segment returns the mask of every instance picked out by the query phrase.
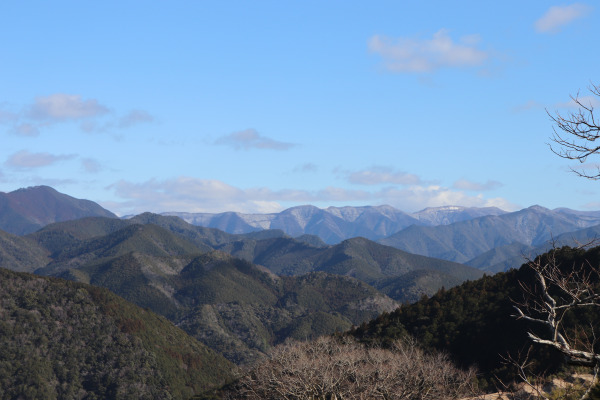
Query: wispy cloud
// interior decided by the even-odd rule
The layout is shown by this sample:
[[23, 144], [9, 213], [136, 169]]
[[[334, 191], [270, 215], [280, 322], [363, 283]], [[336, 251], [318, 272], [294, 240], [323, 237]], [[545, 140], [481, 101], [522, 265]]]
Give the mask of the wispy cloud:
[[382, 57], [385, 68], [393, 72], [406, 73], [416, 73], [431, 72], [443, 68], [457, 68], [481, 66], [489, 57], [488, 53], [478, 48], [480, 40], [479, 35], [472, 35], [461, 38], [458, 43], [453, 41], [446, 29], [441, 29], [430, 39], [426, 39], [406, 37], [393, 38], [377, 35], [371, 37], [368, 43], [368, 47], [371, 52], [378, 54]]
[[284, 207], [301, 204], [346, 205], [352, 202], [378, 204], [389, 204], [405, 211], [416, 211], [428, 207], [447, 205], [458, 205], [484, 207], [489, 206], [496, 206], [506, 210], [514, 210], [516, 206], [501, 198], [486, 199], [483, 195], [471, 196], [463, 191], [432, 185], [402, 187], [387, 187], [376, 191], [354, 190], [338, 187], [328, 187], [313, 191], [294, 189], [273, 190], [264, 187], [242, 189], [217, 180], [210, 180], [187, 177], [180, 177], [162, 181], [153, 179], [142, 183], [135, 183], [122, 180], [108, 187], [118, 196], [122, 198], [123, 202], [111, 203], [109, 208], [122, 215], [140, 213], [145, 211], [162, 212], [168, 211], [213, 212], [235, 211], [250, 213], [264, 213], [281, 211]]
[[54, 155], [46, 152], [32, 153], [26, 150], [22, 150], [10, 156], [5, 163], [7, 166], [18, 169], [33, 169], [48, 166], [58, 162], [75, 158], [75, 155]]
[[192, 212], [220, 212], [230, 210], [243, 210], [247, 212], [270, 212], [280, 210], [279, 204], [265, 200], [265, 193], [259, 196], [247, 194], [243, 190], [217, 180], [198, 179], [187, 177], [179, 177], [177, 178], [163, 181], [151, 180], [141, 183], [134, 183], [123, 180], [117, 182], [109, 187], [120, 197], [126, 200], [122, 203], [113, 205], [114, 209], [120, 214], [139, 213], [145, 211], [152, 211], [156, 212], [185, 210]]
[[593, 211], [600, 209], [600, 202], [596, 201], [597, 202], [589, 202], [583, 205], [582, 206], [583, 209], [591, 210], [595, 210]]
[[[1, 124], [9, 123], [17, 120], [19, 115], [13, 112], [0, 108], [0, 123]], [[4, 105], [0, 104], [0, 107]]]
[[592, 9], [590, 6], [580, 3], [576, 3], [566, 6], [551, 6], [544, 14], [544, 15], [535, 22], [535, 31], [542, 33], [557, 33], [565, 26], [572, 22], [589, 14]]
[[241, 149], [246, 150], [253, 149], [284, 150], [288, 150], [296, 145], [296, 144], [279, 141], [260, 135], [255, 129], [248, 129], [236, 132], [220, 137], [213, 144], [220, 145], [224, 145], [232, 147], [237, 150]]
[[22, 123], [15, 126], [11, 129], [11, 133], [12, 133], [19, 136], [27, 136], [31, 137], [40, 135], [39, 134], [39, 130], [37, 126], [33, 124], [29, 123]]
[[351, 183], [355, 184], [368, 185], [392, 184], [409, 185], [413, 185], [421, 183], [420, 178], [416, 175], [402, 171], [398, 171], [389, 167], [380, 166], [353, 172], [347, 172], [347, 180]]
[[479, 183], [471, 181], [465, 179], [461, 179], [453, 183], [453, 188], [461, 190], [473, 191], [477, 191], [477, 192], [494, 190], [503, 186], [503, 184], [497, 181], [489, 180], [484, 183]]
[[126, 129], [142, 123], [150, 123], [155, 121], [154, 117], [145, 111], [135, 109], [122, 116], [112, 111], [96, 99], [84, 99], [81, 95], [73, 94], [58, 93], [52, 95], [36, 97], [32, 104], [23, 106], [22, 111], [18, 113], [0, 109], [0, 124], [9, 125], [9, 132], [18, 136], [31, 137], [38, 136], [44, 128], [55, 125], [77, 122], [82, 131], [88, 133], [100, 133], [110, 131]]
[[36, 97], [34, 103], [29, 110], [28, 115], [31, 119], [56, 121], [73, 120], [100, 116], [109, 112], [108, 108], [102, 105], [96, 99], [89, 99], [85, 100], [79, 95], [65, 94], [63, 93], [53, 94], [54, 95]]
[[514, 112], [522, 112], [537, 109], [542, 109], [544, 108], [543, 104], [540, 103], [534, 100], [531, 100], [527, 102], [526, 103], [515, 106], [512, 110]]

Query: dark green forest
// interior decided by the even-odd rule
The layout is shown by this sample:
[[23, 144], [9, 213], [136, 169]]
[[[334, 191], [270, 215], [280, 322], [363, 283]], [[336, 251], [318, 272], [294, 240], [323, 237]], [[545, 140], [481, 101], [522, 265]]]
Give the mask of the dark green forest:
[[58, 279], [47, 278], [0, 269], [0, 398], [60, 399], [71, 398], [101, 399], [108, 398], [153, 399], [186, 398], [221, 385], [234, 378], [235, 367], [222, 357], [187, 335], [164, 318], [127, 302], [105, 289]]
[[[538, 332], [544, 328], [516, 317], [515, 304], [523, 300], [523, 287], [535, 287], [534, 275], [528, 266], [524, 265], [519, 269], [484, 277], [478, 280], [467, 282], [448, 290], [442, 289], [430, 298], [425, 297], [413, 304], [405, 304], [390, 313], [384, 313], [374, 320], [352, 329], [349, 334], [366, 343], [378, 343], [384, 345], [407, 335], [413, 335], [424, 348], [447, 352], [458, 365], [464, 368], [471, 366], [477, 367], [484, 387], [490, 388], [502, 381], [507, 382], [516, 378], [514, 367], [505, 361], [508, 355], [516, 359], [525, 355], [531, 346], [532, 373], [556, 373], [566, 366], [564, 358], [560, 353], [542, 345], [533, 345], [527, 335], [527, 331]], [[600, 248], [584, 250], [565, 247], [555, 251], [556, 258], [566, 274], [575, 265], [600, 265]], [[596, 308], [583, 308], [575, 313], [565, 315], [564, 325], [572, 336], [582, 329], [599, 329], [600, 317]]]

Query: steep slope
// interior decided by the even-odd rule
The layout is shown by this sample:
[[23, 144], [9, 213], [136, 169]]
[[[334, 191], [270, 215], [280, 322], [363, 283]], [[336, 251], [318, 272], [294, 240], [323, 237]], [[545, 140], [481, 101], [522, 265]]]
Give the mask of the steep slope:
[[91, 201], [78, 199], [58, 192], [47, 186], [37, 186], [6, 193], [0, 192], [0, 229], [14, 234], [21, 235], [33, 232], [50, 223], [81, 218], [89, 216], [100, 216], [116, 218], [114, 214]]
[[0, 342], [0, 398], [129, 398], [184, 399], [221, 385], [232, 379], [235, 368], [227, 361], [173, 325], [165, 319], [131, 304], [104, 289], [77, 283], [25, 274], [0, 269]]

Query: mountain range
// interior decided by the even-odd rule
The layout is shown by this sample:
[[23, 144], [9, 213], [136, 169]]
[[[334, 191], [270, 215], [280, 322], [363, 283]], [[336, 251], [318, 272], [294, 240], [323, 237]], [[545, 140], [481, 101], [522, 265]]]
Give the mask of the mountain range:
[[234, 212], [228, 212], [215, 214], [201, 213], [167, 212], [161, 215], [177, 216], [194, 225], [216, 228], [226, 232], [239, 234], [268, 229], [280, 229], [292, 237], [309, 234], [318, 236], [329, 244], [335, 244], [347, 239], [360, 236], [372, 240], [384, 238], [412, 225], [420, 225], [431, 226], [451, 223], [488, 215], [500, 215], [506, 212], [494, 207], [482, 208], [470, 208], [455, 206], [428, 208], [416, 213], [409, 214], [389, 206], [337, 207], [332, 207], [321, 209], [314, 206], [307, 205], [289, 208], [279, 213], [261, 214], [246, 214]]
[[[398, 303], [366, 283], [352, 277], [317, 271], [297, 277], [276, 275], [267, 269], [213, 248], [226, 240], [241, 239], [216, 230], [192, 226], [177, 218], [145, 214], [129, 220], [95, 217], [51, 224], [37, 232], [23, 237], [3, 233], [6, 242], [13, 243], [3, 251], [11, 256], [0, 259], [0, 266], [72, 280], [107, 288], [127, 300], [164, 316], [213, 349], [239, 364], [250, 363], [263, 356], [271, 346], [289, 338], [305, 339], [344, 330], [397, 307]], [[14, 264], [19, 256], [22, 263]]]
[[[548, 249], [551, 241], [560, 238], [561, 244], [570, 245], [594, 239], [600, 226], [600, 211], [578, 211], [562, 208], [550, 210], [538, 205], [514, 212], [506, 212], [495, 207], [475, 208], [452, 206], [430, 208], [414, 213], [406, 213], [389, 206], [333, 207], [322, 209], [312, 206], [297, 206], [278, 213], [264, 214], [246, 214], [231, 212], [217, 214], [168, 212], [162, 216], [176, 216], [191, 224], [205, 228], [201, 233], [207, 250], [234, 241], [229, 234], [245, 235], [245, 239], [262, 239], [289, 236], [298, 241], [317, 247], [336, 245], [346, 240], [361, 237], [414, 254], [465, 264], [487, 272], [497, 272], [519, 267], [526, 257], [533, 257]], [[33, 232], [50, 223], [92, 216], [116, 218], [114, 214], [91, 201], [76, 199], [45, 186], [38, 186], [0, 194], [0, 229], [20, 236]], [[237, 255], [256, 263], [260, 262], [242, 251], [236, 251]], [[171, 224], [188, 232], [179, 221]]]
[[[574, 240], [568, 241], [569, 236], [586, 240], [595, 238], [595, 230], [589, 228], [600, 225], [600, 214], [596, 212], [578, 212], [566, 209], [551, 210], [538, 206], [533, 206], [519, 211], [495, 216], [486, 216], [451, 224], [432, 227], [412, 226], [379, 241], [380, 242], [412, 253], [435, 257], [476, 266], [481, 269], [492, 271], [506, 270], [508, 266], [516, 268], [524, 261], [523, 256], [533, 257], [548, 248], [549, 242], [560, 235], [564, 244], [573, 244]], [[520, 256], [519, 263], [507, 265], [506, 261]], [[487, 254], [490, 250], [494, 254]]]
[[[548, 210], [537, 205], [511, 214], [497, 209], [472, 209], [457, 207], [430, 209], [410, 215], [388, 207], [345, 207], [322, 210], [309, 206], [285, 210], [269, 228], [236, 233], [191, 224], [176, 216], [145, 213], [121, 220], [98, 205], [66, 196], [44, 186], [12, 192], [0, 220], [10, 222], [11, 232], [0, 229], [0, 314], [8, 317], [0, 321], [0, 397], [41, 397], [43, 392], [55, 393], [55, 397], [119, 397], [186, 398], [232, 380], [238, 365], [250, 365], [265, 356], [273, 346], [292, 338], [303, 340], [350, 329], [360, 340], [384, 343], [409, 333], [419, 338], [426, 347], [448, 350], [465, 367], [475, 362], [494, 377], [506, 373], [494, 358], [501, 349], [523, 342], [523, 326], [510, 325], [511, 335], [504, 334], [511, 299], [518, 295], [518, 283], [527, 278], [522, 269], [480, 278], [486, 272], [501, 271], [521, 264], [524, 256], [547, 251], [550, 241], [558, 246], [591, 240], [600, 234], [600, 212], [584, 212], [565, 209]], [[239, 226], [240, 216], [229, 213], [229, 230]], [[388, 234], [375, 241], [363, 236], [375, 232]], [[346, 238], [330, 243], [335, 235]], [[411, 225], [391, 231], [410, 221]], [[42, 226], [32, 233], [34, 223]]]
[[452, 206], [425, 209], [416, 213], [408, 214], [389, 206], [343, 207], [330, 207], [324, 210], [313, 206], [297, 206], [278, 213], [266, 214], [244, 214], [231, 212], [218, 214], [164, 213], [180, 217], [192, 224], [215, 228], [231, 233], [243, 233], [276, 228], [293, 237], [310, 234], [317, 236], [329, 245], [357, 237], [363, 237], [411, 253], [466, 264], [491, 273], [520, 267], [524, 260], [524, 256], [533, 257], [547, 250], [551, 239], [561, 237], [561, 244], [575, 244], [575, 239], [586, 241], [596, 238], [594, 226], [600, 226], [600, 211], [583, 212], [562, 208], [551, 210], [537, 205], [514, 212], [506, 212], [494, 207], [482, 208], [471, 208]]

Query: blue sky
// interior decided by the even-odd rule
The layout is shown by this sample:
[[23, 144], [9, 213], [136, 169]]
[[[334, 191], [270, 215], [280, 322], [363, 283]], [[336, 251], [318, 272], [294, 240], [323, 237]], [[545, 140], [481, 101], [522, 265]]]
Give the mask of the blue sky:
[[600, 105], [587, 91], [590, 83], [599, 83], [599, 2], [506, 1], [500, 2], [462, 1], [307, 1], [81, 2], [69, 1], [35, 2], [21, 1], [0, 3], [0, 136], [0, 192], [44, 183], [75, 197], [91, 199], [121, 215], [146, 211], [239, 212], [272, 212], [296, 205], [328, 206], [389, 204], [407, 212], [441, 205], [497, 206], [510, 211], [536, 204], [551, 208], [600, 209], [600, 182], [581, 179], [568, 170], [573, 164], [552, 154], [548, 147], [553, 125], [545, 111], [573, 112], [571, 94]]

